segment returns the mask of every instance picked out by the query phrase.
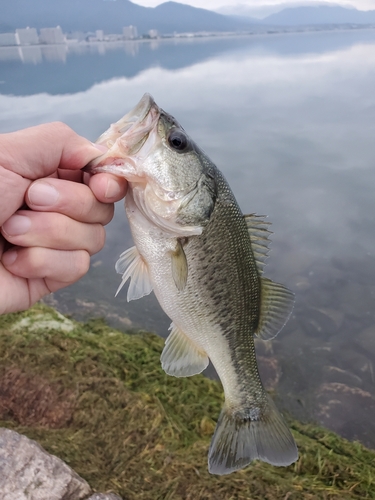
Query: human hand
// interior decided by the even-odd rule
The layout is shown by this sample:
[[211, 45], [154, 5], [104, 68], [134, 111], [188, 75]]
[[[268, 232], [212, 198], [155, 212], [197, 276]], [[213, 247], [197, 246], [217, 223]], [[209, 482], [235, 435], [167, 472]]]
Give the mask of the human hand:
[[88, 271], [91, 255], [99, 251], [104, 245], [105, 233], [103, 226], [112, 219], [114, 211], [113, 203], [125, 196], [127, 182], [110, 174], [98, 174], [88, 179], [88, 185], [83, 183], [83, 174], [80, 170], [90, 161], [103, 153], [103, 147], [97, 147], [62, 123], [50, 123], [12, 133], [0, 135], [0, 314], [26, 309], [46, 295], [75, 282]]

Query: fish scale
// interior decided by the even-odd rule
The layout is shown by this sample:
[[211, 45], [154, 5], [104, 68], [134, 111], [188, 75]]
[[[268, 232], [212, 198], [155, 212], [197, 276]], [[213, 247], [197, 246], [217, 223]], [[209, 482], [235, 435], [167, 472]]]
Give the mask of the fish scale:
[[253, 335], [266, 339], [274, 338], [290, 316], [294, 301], [293, 294], [285, 287], [262, 276], [269, 234], [266, 222], [254, 215], [244, 217], [225, 178], [207, 156], [190, 138], [176, 120], [158, 107], [147, 93], [135, 108], [100, 137], [97, 143], [109, 146], [109, 151], [86, 168], [91, 172], [108, 172], [126, 177], [130, 184], [125, 206], [135, 246], [122, 254], [115, 268], [123, 277], [119, 290], [130, 277], [128, 300], [140, 298], [153, 290], [162, 308], [172, 320], [171, 330], [161, 356], [162, 367], [169, 375], [190, 376], [203, 371], [211, 360], [223, 385], [225, 401], [210, 445], [208, 463], [210, 473], [227, 474], [244, 467], [256, 458], [280, 467], [290, 465], [299, 457], [295, 442], [285, 422], [263, 387], [258, 371]]

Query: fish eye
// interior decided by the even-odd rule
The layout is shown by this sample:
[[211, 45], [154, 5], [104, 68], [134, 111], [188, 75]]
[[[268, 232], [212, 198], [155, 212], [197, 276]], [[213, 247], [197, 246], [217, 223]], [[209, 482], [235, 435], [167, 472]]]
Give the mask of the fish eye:
[[172, 130], [168, 137], [168, 142], [172, 149], [176, 150], [181, 152], [185, 150], [188, 145], [188, 140], [186, 136], [182, 131], [175, 129], [176, 130]]

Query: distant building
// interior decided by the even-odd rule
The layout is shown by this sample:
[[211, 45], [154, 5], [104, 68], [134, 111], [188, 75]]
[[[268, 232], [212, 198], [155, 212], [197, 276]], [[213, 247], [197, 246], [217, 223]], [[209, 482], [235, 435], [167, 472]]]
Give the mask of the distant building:
[[157, 30], [155, 29], [150, 29], [148, 33], [150, 38], [158, 38], [159, 35]]
[[86, 35], [85, 34], [83, 31], [75, 31], [67, 33], [65, 35], [66, 40], [77, 41], [81, 41], [85, 40]]
[[89, 42], [97, 41], [96, 36], [93, 32], [87, 32], [85, 35], [85, 40]]
[[95, 31], [97, 41], [103, 41], [104, 39], [104, 31], [102, 30], [96, 30], [96, 33]]
[[39, 40], [37, 32], [38, 31], [34, 28], [30, 28], [28, 27], [24, 29], [17, 29], [16, 31], [16, 35], [18, 35], [20, 45], [34, 45], [39, 44]]
[[18, 35], [16, 34], [18, 33], [1, 33], [0, 36], [0, 46], [11, 46], [18, 45], [20, 44]]
[[131, 26], [123, 27], [123, 37], [125, 40], [134, 39], [138, 37], [137, 27], [130, 25]]
[[109, 35], [105, 35], [104, 40], [110, 42], [122, 41], [123, 39], [122, 35], [120, 34], [107, 34]]
[[58, 26], [54, 28], [42, 28], [40, 31], [40, 43], [47, 44], [58, 44], [65, 43], [65, 38], [60, 26]]

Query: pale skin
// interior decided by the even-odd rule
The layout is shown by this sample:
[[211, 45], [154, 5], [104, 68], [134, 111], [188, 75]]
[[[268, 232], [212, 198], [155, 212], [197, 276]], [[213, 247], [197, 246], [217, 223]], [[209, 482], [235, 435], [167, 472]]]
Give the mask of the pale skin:
[[125, 196], [127, 187], [125, 179], [102, 173], [91, 177], [79, 171], [89, 162], [104, 153], [105, 148], [96, 146], [62, 123], [49, 123], [0, 136], [0, 314], [27, 309], [44, 296], [76, 282], [89, 270], [90, 256], [101, 250], [105, 241], [104, 227], [113, 217], [114, 203]]

